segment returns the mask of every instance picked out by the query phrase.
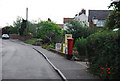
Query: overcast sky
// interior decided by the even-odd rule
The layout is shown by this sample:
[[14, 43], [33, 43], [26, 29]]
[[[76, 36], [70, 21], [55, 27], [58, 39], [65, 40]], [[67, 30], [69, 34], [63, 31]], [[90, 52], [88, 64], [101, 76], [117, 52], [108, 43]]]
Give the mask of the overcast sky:
[[66, 17], [73, 18], [75, 15], [76, 14], [80, 12], [83, 8], [87, 10], [87, 11], [90, 10], [106, 10], [109, 8], [106, 6], [109, 6], [111, 2], [111, 0], [0, 0], [0, 27], [2, 27], [8, 25], [12, 25], [13, 23], [13, 21], [15, 21], [18, 15], [19, 16], [23, 18], [26, 18], [26, 7], [28, 7], [29, 11], [29, 18], [28, 18], [30, 21], [35, 20], [41, 19], [42, 20], [48, 20], [46, 19], [51, 18], [51, 20], [59, 24], [62, 24], [63, 22], [63, 18]]

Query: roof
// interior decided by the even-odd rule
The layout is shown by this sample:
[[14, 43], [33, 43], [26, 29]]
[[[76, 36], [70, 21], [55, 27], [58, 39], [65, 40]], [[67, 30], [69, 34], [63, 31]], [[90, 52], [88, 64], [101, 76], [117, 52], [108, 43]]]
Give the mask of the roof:
[[89, 10], [89, 14], [88, 19], [90, 22], [94, 16], [95, 17], [99, 20], [105, 20], [111, 11], [112, 10]]
[[63, 21], [63, 23], [66, 23], [72, 20], [73, 19], [75, 18], [64, 18]]
[[58, 24], [62, 29], [64, 26], [64, 24]]

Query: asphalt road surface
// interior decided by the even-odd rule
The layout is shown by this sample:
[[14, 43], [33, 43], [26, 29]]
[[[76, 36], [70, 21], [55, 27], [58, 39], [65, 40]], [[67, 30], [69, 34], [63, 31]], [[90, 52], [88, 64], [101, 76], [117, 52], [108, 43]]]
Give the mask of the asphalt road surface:
[[28, 45], [18, 41], [10, 39], [6, 40], [2, 40], [2, 47], [0, 47], [2, 50], [2, 79], [60, 79], [59, 75], [58, 75], [48, 62], [44, 59], [42, 55], [41, 55], [33, 49]]

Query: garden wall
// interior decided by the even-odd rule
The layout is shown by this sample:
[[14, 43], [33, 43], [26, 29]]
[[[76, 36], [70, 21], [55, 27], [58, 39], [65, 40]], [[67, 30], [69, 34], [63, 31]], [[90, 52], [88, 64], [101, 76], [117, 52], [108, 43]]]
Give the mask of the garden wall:
[[11, 39], [17, 39], [23, 41], [33, 38], [34, 37], [28, 36], [22, 36], [14, 34], [11, 34], [9, 35]]

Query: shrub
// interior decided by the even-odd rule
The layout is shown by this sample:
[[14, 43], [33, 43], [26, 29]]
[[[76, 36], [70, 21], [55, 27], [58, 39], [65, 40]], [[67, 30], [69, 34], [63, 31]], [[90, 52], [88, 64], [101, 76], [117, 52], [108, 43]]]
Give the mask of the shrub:
[[62, 37], [64, 32], [61, 27], [53, 22], [43, 21], [39, 23], [40, 25], [38, 28], [37, 32], [37, 36], [43, 39], [45, 43], [52, 43], [61, 42], [62, 41]]
[[99, 76], [104, 79], [115, 79], [120, 77], [120, 72], [119, 74], [120, 70], [120, 46], [118, 42], [119, 40], [120, 42], [120, 33], [119, 33], [120, 31], [115, 32], [111, 31], [103, 31], [105, 32], [100, 32], [90, 35], [87, 39], [87, 47], [88, 55], [88, 59], [90, 63], [90, 71], [95, 74]]
[[[78, 38], [75, 43], [75, 45], [79, 54], [81, 59], [83, 59], [85, 58], [87, 51], [86, 44], [87, 44], [87, 40], [84, 38]], [[84, 57], [84, 58], [83, 58], [83, 57]]]

